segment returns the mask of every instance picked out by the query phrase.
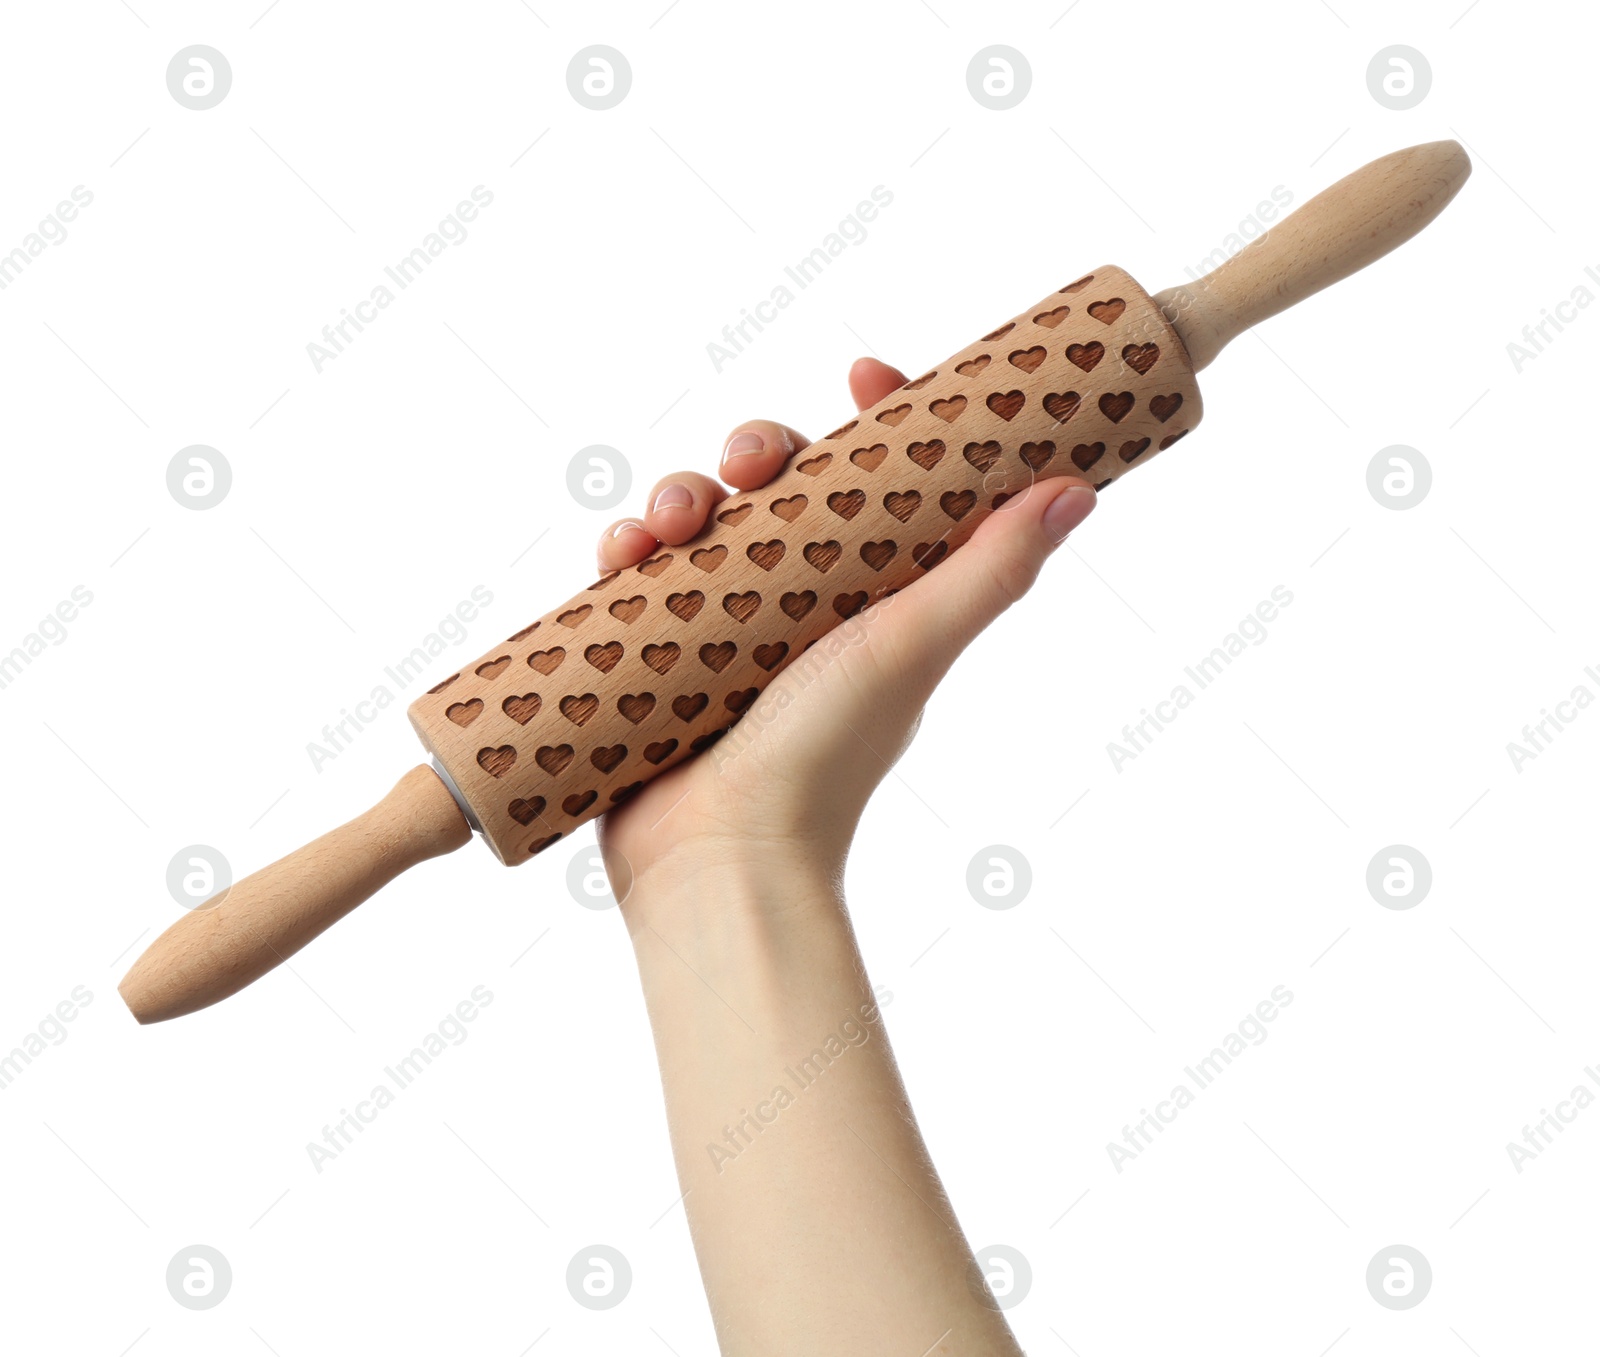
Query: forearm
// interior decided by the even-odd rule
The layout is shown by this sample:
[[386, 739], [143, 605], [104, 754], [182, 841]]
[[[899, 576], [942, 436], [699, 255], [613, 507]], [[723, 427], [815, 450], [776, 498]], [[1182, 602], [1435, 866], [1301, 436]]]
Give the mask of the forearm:
[[674, 1150], [698, 1258], [725, 1357], [798, 1353], [1015, 1354], [1019, 1351], [987, 1295], [916, 1127], [840, 897], [820, 873], [768, 863], [764, 870], [707, 874], [652, 892], [643, 882], [626, 908], [657, 1047]]

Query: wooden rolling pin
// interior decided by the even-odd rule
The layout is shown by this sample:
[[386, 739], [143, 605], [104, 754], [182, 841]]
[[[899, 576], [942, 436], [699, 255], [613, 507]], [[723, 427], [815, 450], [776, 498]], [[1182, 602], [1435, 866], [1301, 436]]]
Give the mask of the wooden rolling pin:
[[933, 569], [990, 513], [1037, 478], [1079, 473], [1101, 488], [1179, 442], [1202, 416], [1196, 376], [1240, 332], [1375, 261], [1422, 229], [1447, 205], [1471, 171], [1459, 144], [1446, 140], [1398, 151], [1363, 167], [1320, 194], [1203, 279], [1150, 296], [1124, 270], [1108, 265], [1078, 277], [796, 455], [773, 483], [725, 502], [699, 539], [602, 578], [430, 690], [408, 712], [434, 763], [415, 768], [374, 808], [179, 918], [132, 966], [119, 990], [141, 1023], [177, 1017], [225, 998], [277, 965], [411, 864], [461, 847], [476, 829], [504, 863], [520, 864], [630, 795], [648, 779], [707, 748], [753, 704], [766, 684], [839, 622]]

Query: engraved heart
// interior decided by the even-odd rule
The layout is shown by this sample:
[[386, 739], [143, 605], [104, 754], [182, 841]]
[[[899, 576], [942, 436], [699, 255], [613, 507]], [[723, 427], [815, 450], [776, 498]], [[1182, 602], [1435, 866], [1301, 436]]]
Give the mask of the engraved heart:
[[1097, 442], [1090, 444], [1079, 444], [1072, 449], [1071, 460], [1081, 470], [1087, 470], [1097, 463], [1106, 451], [1106, 445], [1102, 442]]
[[857, 591], [853, 593], [842, 593], [833, 600], [833, 608], [842, 619], [847, 619], [866, 607], [870, 596], [864, 591]]
[[564, 812], [571, 817], [577, 817], [590, 807], [597, 799], [598, 793], [592, 790], [584, 793], [575, 793], [565, 798], [562, 804]]
[[530, 799], [519, 798], [512, 801], [508, 807], [508, 812], [513, 819], [523, 826], [528, 826], [544, 812], [546, 802], [544, 797], [535, 797]]
[[893, 427], [899, 425], [911, 412], [912, 406], [908, 403], [878, 413], [875, 417], [877, 422]]
[[901, 389], [911, 391], [920, 390], [931, 382], [938, 375], [936, 370], [931, 371], [916, 379], [905, 383]]
[[1122, 445], [1119, 456], [1124, 463], [1130, 463], [1145, 451], [1150, 445], [1151, 440], [1146, 437], [1141, 439], [1128, 441]]
[[853, 489], [849, 491], [832, 492], [827, 498], [827, 504], [830, 510], [842, 518], [850, 520], [859, 512], [866, 502], [865, 492], [859, 489]]
[[446, 710], [446, 717], [459, 726], [464, 727], [468, 726], [483, 712], [485, 703], [480, 699], [474, 698], [465, 703], [458, 703], [450, 705]]
[[580, 727], [587, 723], [599, 709], [599, 698], [591, 692], [580, 695], [572, 695], [562, 698], [558, 705], [561, 712], [565, 717]]
[[982, 337], [982, 341], [987, 342], [997, 340], [1003, 337], [1016, 327], [1014, 322], [1008, 322], [987, 334]]
[[913, 517], [920, 507], [922, 500], [921, 493], [914, 491], [892, 492], [885, 495], [883, 502], [885, 508], [892, 516], [903, 523]]
[[504, 745], [497, 748], [484, 748], [479, 750], [476, 757], [480, 766], [493, 777], [498, 778], [504, 777], [516, 763], [517, 751], [512, 745]]
[[649, 744], [644, 751], [644, 758], [653, 765], [658, 765], [672, 754], [678, 748], [678, 742], [675, 738]]
[[972, 359], [957, 365], [956, 370], [961, 376], [974, 376], [980, 374], [989, 366], [991, 359], [989, 355], [980, 355]]
[[690, 748], [695, 753], [701, 753], [708, 749], [726, 734], [727, 727], [714, 730], [691, 741]]
[[618, 744], [611, 746], [596, 747], [591, 754], [591, 763], [603, 773], [610, 774], [626, 759], [628, 751], [626, 745]]
[[671, 553], [664, 553], [641, 562], [636, 568], [638, 572], [652, 578], [660, 575], [672, 561], [673, 557]]
[[506, 643], [510, 644], [518, 642], [525, 638], [539, 628], [540, 622], [535, 622], [508, 638]]
[[1124, 312], [1126, 308], [1126, 303], [1122, 298], [1118, 297], [1102, 301], [1093, 302], [1088, 307], [1089, 315], [1104, 324], [1109, 325], [1115, 322]]
[[448, 677], [433, 687], [428, 690], [428, 695], [435, 695], [443, 691], [461, 677], [459, 672]]
[[1009, 363], [1027, 373], [1033, 373], [1042, 365], [1048, 355], [1047, 350], [1042, 346], [1035, 346], [1025, 350], [1013, 351], [1008, 358]]
[[550, 650], [533, 652], [528, 658], [528, 664], [539, 672], [547, 676], [553, 673], [562, 663], [566, 654], [564, 648], [557, 647]]
[[1069, 345], [1066, 350], [1068, 360], [1085, 372], [1092, 371], [1105, 355], [1105, 346], [1096, 340], [1086, 345], [1074, 343]]
[[1159, 421], [1164, 423], [1180, 408], [1183, 402], [1183, 393], [1172, 393], [1170, 394], [1153, 396], [1149, 404], [1149, 408]]
[[677, 642], [665, 644], [649, 644], [643, 647], [641, 655], [645, 664], [659, 674], [666, 675], [680, 657], [681, 651]]
[[695, 590], [688, 593], [676, 593], [669, 595], [666, 604], [668, 610], [685, 622], [692, 621], [704, 605], [705, 597], [702, 592]]
[[699, 657], [702, 663], [715, 672], [721, 672], [733, 661], [737, 653], [737, 645], [729, 640], [721, 643], [706, 643], [700, 648]]
[[941, 540], [934, 543], [918, 543], [912, 549], [913, 562], [926, 571], [932, 569], [942, 561], [948, 553], [949, 547], [946, 541]]
[[884, 444], [876, 444], [869, 447], [858, 448], [850, 454], [851, 462], [869, 473], [875, 471], [888, 454], [888, 447]]
[[593, 611], [592, 606], [586, 604], [578, 608], [564, 612], [558, 615], [557, 622], [569, 628], [577, 628]]
[[970, 464], [981, 472], [986, 473], [999, 461], [1002, 455], [1002, 445], [996, 441], [987, 441], [982, 443], [970, 443], [963, 449], [963, 456]]
[[811, 591], [785, 593], [780, 600], [780, 609], [793, 620], [801, 620], [813, 610], [817, 602], [817, 595]]
[[1004, 420], [1010, 421], [1023, 409], [1026, 399], [1025, 394], [1018, 389], [1002, 393], [994, 393], [987, 397], [986, 404], [990, 410]]
[[892, 541], [875, 542], [870, 541], [863, 544], [860, 549], [861, 558], [875, 571], [880, 571], [897, 555], [897, 544]]
[[1043, 399], [1043, 408], [1059, 423], [1064, 423], [1075, 415], [1081, 404], [1081, 395], [1076, 392], [1048, 393]]
[[545, 772], [553, 776], [559, 775], [572, 762], [575, 752], [571, 745], [562, 744], [557, 746], [543, 746], [536, 751], [535, 761]]
[[692, 552], [690, 556], [691, 564], [708, 573], [714, 572], [721, 565], [728, 555], [727, 546], [719, 545], [711, 548], [700, 549]]
[[780, 563], [786, 552], [785, 542], [776, 539], [766, 542], [752, 542], [746, 549], [747, 557], [760, 568], [769, 572]]
[[587, 647], [584, 653], [586, 661], [603, 673], [609, 673], [623, 657], [624, 649], [620, 642], [613, 641], [603, 644], [597, 644]]
[[1023, 443], [1019, 451], [1022, 459], [1032, 470], [1037, 472], [1050, 462], [1056, 453], [1056, 445], [1052, 440], [1033, 443]]
[[807, 497], [801, 493], [787, 498], [779, 498], [771, 503], [770, 510], [774, 515], [787, 522], [793, 522], [803, 513], [808, 504]]
[[965, 410], [968, 402], [966, 397], [960, 395], [947, 399], [935, 400], [930, 404], [929, 409], [931, 413], [949, 423], [955, 421]]
[[1063, 305], [1056, 308], [1038, 314], [1033, 317], [1034, 323], [1052, 329], [1058, 326], [1068, 315], [1070, 310], [1068, 306]]
[[508, 696], [502, 703], [502, 709], [506, 715], [521, 725], [526, 725], [540, 710], [542, 703], [539, 694], [535, 693]]
[[637, 781], [611, 791], [609, 799], [614, 805], [619, 804], [642, 789], [644, 785], [644, 781]]
[[730, 593], [723, 598], [723, 607], [727, 613], [741, 623], [747, 623], [758, 611], [762, 602], [761, 596], [755, 590], [742, 593]]
[[562, 838], [563, 834], [559, 832], [548, 836], [534, 840], [531, 844], [529, 850], [530, 856], [536, 855]]
[[753, 687], [729, 693], [724, 700], [724, 705], [735, 714], [739, 714], [746, 710], [756, 699], [759, 695], [759, 688]]
[[615, 601], [608, 608], [610, 615], [625, 624], [631, 625], [646, 610], [647, 600], [643, 595]]
[[800, 473], [810, 476], [816, 476], [832, 462], [832, 453], [823, 453], [815, 457], [799, 462], [796, 468]]
[[924, 470], [932, 470], [945, 454], [946, 446], [942, 440], [931, 440], [926, 442], [913, 442], [906, 449], [907, 457]]
[[1179, 432], [1166, 436], [1159, 445], [1159, 450], [1165, 450], [1181, 439], [1187, 434], [1188, 430], [1186, 429]]
[[732, 508], [719, 512], [717, 516], [718, 522], [729, 526], [736, 525], [749, 515], [753, 508], [751, 503], [747, 502]]
[[1142, 345], [1132, 344], [1124, 347], [1121, 354], [1123, 361], [1140, 375], [1146, 375], [1158, 361], [1160, 354], [1160, 348], [1155, 343], [1146, 343]]
[[611, 570], [602, 575], [597, 581], [588, 586], [589, 591], [597, 591], [604, 588], [615, 580], [621, 574], [620, 570]]
[[684, 722], [691, 722], [708, 706], [709, 698], [704, 692], [691, 695], [684, 695], [674, 699], [672, 705], [674, 713]]
[[1066, 294], [1074, 294], [1080, 291], [1093, 281], [1094, 274], [1084, 276], [1060, 289], [1060, 292]]
[[655, 708], [657, 700], [654, 694], [644, 693], [642, 694], [626, 694], [618, 699], [617, 705], [620, 714], [632, 724], [637, 724], [648, 716]]
[[475, 670], [476, 675], [485, 679], [493, 679], [510, 666], [511, 656], [502, 656], [492, 661], [479, 665]]
[[783, 662], [789, 651], [788, 643], [781, 642], [759, 645], [754, 648], [752, 656], [759, 667], [766, 671], [770, 672]]
[[945, 492], [940, 499], [940, 507], [951, 519], [959, 521], [976, 506], [977, 499], [976, 493], [970, 490], [958, 492]]
[[1120, 422], [1134, 407], [1136, 400], [1132, 392], [1125, 391], [1120, 393], [1108, 392], [1101, 395], [1098, 402], [1098, 409], [1113, 423]]
[[802, 553], [806, 561], [820, 572], [825, 573], [833, 568], [841, 557], [843, 549], [837, 540], [830, 540], [825, 542], [813, 542], [805, 546]]
[[824, 441], [831, 440], [842, 436], [857, 427], [858, 420], [853, 419], [830, 433], [824, 436]]

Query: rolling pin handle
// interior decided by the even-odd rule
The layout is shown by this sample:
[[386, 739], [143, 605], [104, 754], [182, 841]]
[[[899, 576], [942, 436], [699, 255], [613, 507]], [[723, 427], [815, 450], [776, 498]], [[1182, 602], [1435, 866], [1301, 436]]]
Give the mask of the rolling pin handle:
[[199, 1010], [231, 995], [277, 966], [410, 866], [464, 846], [472, 833], [453, 795], [433, 769], [423, 764], [409, 771], [377, 805], [355, 819], [232, 885], [202, 906], [178, 919], [141, 955], [119, 985], [119, 992], [140, 1024], [161, 1021]]

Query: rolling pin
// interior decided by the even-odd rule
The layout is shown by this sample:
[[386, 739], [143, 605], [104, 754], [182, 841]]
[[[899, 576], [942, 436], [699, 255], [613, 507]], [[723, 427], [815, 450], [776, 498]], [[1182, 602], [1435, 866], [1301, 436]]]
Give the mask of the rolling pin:
[[635, 792], [649, 779], [708, 748], [755, 703], [764, 687], [832, 628], [934, 569], [992, 513], [1039, 478], [1074, 473], [1103, 488], [1174, 446], [1197, 426], [1203, 409], [1195, 376], [1239, 333], [1373, 262], [1420, 231], [1449, 203], [1471, 171], [1460, 145], [1442, 140], [1398, 151], [1364, 166], [1309, 201], [1204, 278], [1153, 295], [1112, 265], [1084, 273], [798, 453], [770, 485], [725, 500], [700, 538], [603, 577], [431, 689], [407, 713], [433, 762], [413, 768], [377, 806], [181, 916], [138, 959], [118, 988], [140, 1023], [179, 1017], [229, 996], [276, 966], [409, 866], [463, 846], [476, 830], [504, 864], [524, 863]]

